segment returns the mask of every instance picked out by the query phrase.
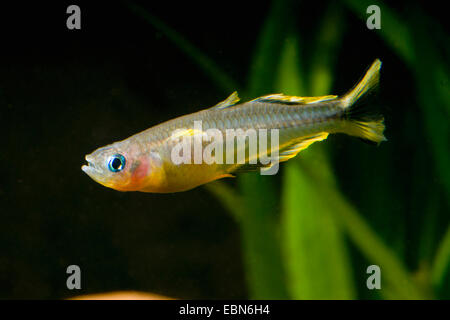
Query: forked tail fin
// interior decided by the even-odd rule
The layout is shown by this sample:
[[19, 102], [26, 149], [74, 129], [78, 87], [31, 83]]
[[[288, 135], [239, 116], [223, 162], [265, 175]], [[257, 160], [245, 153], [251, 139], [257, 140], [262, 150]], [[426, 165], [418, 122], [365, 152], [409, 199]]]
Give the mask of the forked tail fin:
[[344, 118], [345, 124], [343, 129], [344, 133], [364, 139], [378, 144], [383, 141], [387, 140], [384, 135], [383, 132], [385, 128], [384, 123], [384, 117], [380, 114], [371, 109], [365, 98], [378, 86], [380, 70], [382, 62], [378, 59], [376, 59], [361, 80], [346, 94], [341, 99], [342, 106], [345, 111]]

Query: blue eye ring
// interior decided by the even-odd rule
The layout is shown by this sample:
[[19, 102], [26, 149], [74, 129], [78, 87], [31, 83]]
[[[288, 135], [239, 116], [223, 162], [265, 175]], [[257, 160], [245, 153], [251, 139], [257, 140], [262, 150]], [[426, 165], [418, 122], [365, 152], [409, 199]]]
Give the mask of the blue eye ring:
[[125, 158], [123, 155], [119, 154], [114, 154], [116, 155], [111, 156], [108, 162], [108, 169], [112, 172], [118, 172], [124, 169], [126, 162]]

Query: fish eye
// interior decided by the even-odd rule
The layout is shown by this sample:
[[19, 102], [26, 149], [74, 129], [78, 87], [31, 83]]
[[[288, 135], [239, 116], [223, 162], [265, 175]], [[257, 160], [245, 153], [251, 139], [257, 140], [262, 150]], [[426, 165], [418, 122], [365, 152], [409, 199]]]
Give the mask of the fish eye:
[[125, 157], [120, 154], [114, 154], [109, 160], [108, 165], [108, 169], [113, 172], [117, 172], [123, 170], [123, 169], [125, 166], [126, 162]]

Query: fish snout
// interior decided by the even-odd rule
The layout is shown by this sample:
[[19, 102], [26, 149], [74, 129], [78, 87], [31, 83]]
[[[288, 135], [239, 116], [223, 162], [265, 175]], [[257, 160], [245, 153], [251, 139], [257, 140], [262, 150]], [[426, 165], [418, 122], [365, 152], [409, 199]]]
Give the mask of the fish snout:
[[92, 156], [90, 155], [86, 155], [85, 158], [87, 165], [83, 165], [81, 168], [83, 171], [89, 175], [91, 174], [89, 173], [100, 173], [100, 170], [96, 167], [95, 162]]

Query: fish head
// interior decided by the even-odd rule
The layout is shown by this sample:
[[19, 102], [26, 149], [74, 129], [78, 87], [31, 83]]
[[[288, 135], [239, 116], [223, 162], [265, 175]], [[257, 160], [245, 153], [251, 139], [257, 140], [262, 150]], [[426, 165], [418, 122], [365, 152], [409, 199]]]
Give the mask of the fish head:
[[138, 191], [145, 187], [147, 181], [151, 176], [152, 168], [154, 164], [151, 157], [145, 155], [132, 144], [123, 141], [114, 143], [105, 147], [99, 148], [93, 152], [84, 157], [88, 165], [83, 165], [81, 169], [90, 177], [95, 181], [104, 186], [120, 191]]

